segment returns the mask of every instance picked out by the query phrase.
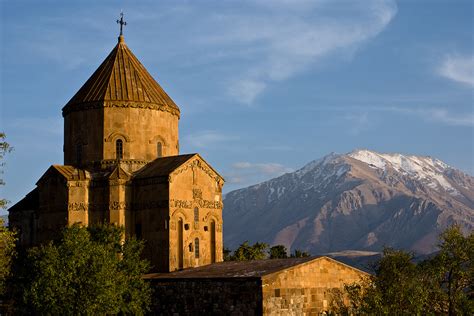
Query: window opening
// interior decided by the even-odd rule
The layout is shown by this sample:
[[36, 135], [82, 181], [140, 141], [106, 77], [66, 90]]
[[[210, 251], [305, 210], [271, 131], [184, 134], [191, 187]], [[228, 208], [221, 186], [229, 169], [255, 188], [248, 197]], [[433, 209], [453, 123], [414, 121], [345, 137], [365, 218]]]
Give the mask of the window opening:
[[199, 209], [200, 208], [196, 207], [194, 209], [194, 221], [197, 222], [199, 221]]
[[119, 138], [116, 142], [116, 159], [123, 159], [123, 141], [120, 139]]
[[163, 146], [161, 142], [158, 142], [157, 145], [157, 157], [159, 158], [163, 156]]
[[194, 250], [195, 252], [195, 258], [199, 258], [199, 238], [195, 238], [194, 244], [195, 244]]

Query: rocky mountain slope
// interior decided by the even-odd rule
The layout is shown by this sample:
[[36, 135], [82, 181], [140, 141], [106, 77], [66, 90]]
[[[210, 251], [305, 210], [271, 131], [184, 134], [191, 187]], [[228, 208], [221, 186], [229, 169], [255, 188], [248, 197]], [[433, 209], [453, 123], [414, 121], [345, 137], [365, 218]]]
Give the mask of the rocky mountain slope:
[[426, 254], [436, 250], [437, 236], [448, 224], [459, 223], [464, 231], [474, 231], [474, 178], [434, 158], [396, 154], [382, 154], [366, 150], [359, 150], [346, 154], [331, 154], [319, 160], [313, 161], [294, 173], [289, 173], [263, 183], [228, 193], [224, 201], [224, 239], [226, 247], [234, 248], [244, 241], [263, 241], [272, 244], [283, 244], [290, 249], [303, 249], [315, 254], [347, 250], [380, 251], [384, 245], [411, 250], [421, 254]]

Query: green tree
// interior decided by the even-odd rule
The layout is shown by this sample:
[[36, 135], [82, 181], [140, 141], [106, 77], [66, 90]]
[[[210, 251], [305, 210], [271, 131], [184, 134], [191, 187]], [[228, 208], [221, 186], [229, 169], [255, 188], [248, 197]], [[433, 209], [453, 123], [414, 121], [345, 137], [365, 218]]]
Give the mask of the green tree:
[[223, 260], [226, 261], [232, 261], [232, 250], [226, 247], [223, 250]]
[[143, 248], [143, 244], [132, 237], [123, 241], [123, 229], [113, 226], [105, 226], [86, 228], [76, 225], [64, 229], [61, 239], [43, 246], [33, 248], [28, 251], [26, 261], [27, 267], [23, 271], [24, 275], [19, 277], [22, 290], [24, 313], [63, 315], [115, 314], [134, 314], [141, 315], [147, 312], [151, 297], [151, 291], [148, 284], [142, 279], [142, 275], [148, 271], [148, 263], [140, 258], [140, 254]]
[[240, 245], [234, 252], [233, 257], [232, 255], [232, 260], [236, 261], [257, 260], [261, 260], [267, 258], [267, 250], [269, 246], [268, 244], [258, 242], [253, 245], [251, 245], [246, 241]]
[[269, 250], [269, 258], [271, 259], [288, 258], [287, 250], [285, 246], [283, 245], [278, 245], [271, 247]]
[[456, 315], [474, 315], [473, 289], [474, 283], [474, 269], [473, 265], [474, 253], [474, 233], [464, 236], [458, 226], [453, 226], [444, 231], [440, 236], [439, 252], [432, 257], [420, 263], [416, 264], [413, 259], [413, 255], [404, 251], [388, 248], [383, 251], [383, 255], [374, 266], [374, 275], [358, 284], [346, 285], [343, 290], [333, 290], [332, 310], [339, 314], [348, 315], [352, 314], [401, 315], [437, 315], [441, 314]]
[[[440, 236], [439, 252], [431, 261], [430, 267], [432, 272], [430, 275], [430, 280], [437, 280], [439, 290], [436, 296], [438, 300], [443, 296], [448, 315], [457, 315], [459, 314], [474, 315], [474, 304], [473, 300], [474, 296], [474, 233], [471, 232], [468, 236], [464, 236], [459, 226], [453, 225], [444, 231]], [[439, 295], [440, 290], [445, 295]]]
[[414, 262], [414, 258], [413, 254], [400, 250], [395, 250], [391, 248], [385, 248], [382, 256], [375, 268], [376, 275], [373, 279], [373, 284], [367, 288], [366, 296], [364, 302], [366, 312], [375, 312], [381, 314], [394, 314], [401, 315], [405, 314], [416, 315], [421, 315], [427, 306], [428, 298], [428, 294], [424, 285], [421, 281], [418, 267]]
[[301, 249], [295, 249], [293, 253], [292, 253], [290, 257], [293, 258], [299, 258], [308, 257], [311, 255], [308, 252], [300, 250]]
[[4, 221], [0, 218], [0, 297], [5, 295], [6, 289], [6, 282], [11, 274], [11, 270], [12, 264], [15, 254], [15, 244], [16, 238], [14, 232], [8, 230], [8, 228], [4, 226]]

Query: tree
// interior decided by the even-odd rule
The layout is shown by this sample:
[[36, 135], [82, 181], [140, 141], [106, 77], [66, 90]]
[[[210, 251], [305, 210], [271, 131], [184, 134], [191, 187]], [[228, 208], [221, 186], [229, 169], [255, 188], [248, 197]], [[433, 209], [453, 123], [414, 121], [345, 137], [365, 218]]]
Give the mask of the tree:
[[265, 243], [258, 242], [253, 245], [249, 245], [248, 241], [243, 242], [234, 252], [233, 257], [232, 255], [232, 260], [236, 261], [259, 260], [265, 259], [267, 255], [266, 254], [269, 245]]
[[151, 297], [151, 291], [148, 284], [143, 280], [142, 275], [148, 271], [148, 263], [140, 258], [140, 254], [143, 248], [143, 243], [132, 238], [123, 239], [123, 229], [113, 226], [103, 226], [86, 228], [74, 225], [64, 229], [60, 240], [43, 246], [33, 248], [28, 251], [26, 261], [27, 267], [23, 271], [23, 275], [19, 277], [23, 302], [24, 313], [35, 314], [79, 315], [86, 314], [136, 314], [141, 315], [148, 311]]
[[[3, 173], [3, 168], [4, 164], [3, 160], [6, 154], [12, 151], [12, 147], [5, 140], [6, 136], [4, 132], [0, 132], [0, 185], [4, 185], [5, 184], [1, 176]], [[8, 202], [5, 198], [0, 198], [0, 209], [1, 209], [5, 208]]]
[[295, 249], [293, 253], [292, 253], [290, 257], [293, 258], [299, 258], [308, 257], [311, 255], [308, 252], [300, 250], [301, 249]]
[[226, 247], [223, 250], [223, 260], [226, 261], [232, 261], [232, 250]]
[[444, 231], [440, 236], [439, 252], [432, 260], [431, 269], [432, 273], [431, 278], [437, 280], [439, 284], [438, 288], [444, 292], [448, 315], [467, 314], [474, 314], [474, 304], [473, 300], [474, 292], [474, 233], [471, 232], [466, 238], [458, 225], [453, 225]]
[[455, 315], [474, 315], [474, 269], [473, 265], [474, 255], [474, 233], [464, 237], [459, 226], [451, 226], [440, 235], [439, 253], [417, 264], [413, 261], [413, 254], [400, 250], [396, 250], [389, 248], [384, 249], [383, 255], [374, 266], [374, 275], [358, 284], [346, 285], [343, 290], [334, 290], [332, 303], [334, 312], [347, 315], [351, 314], [402, 315], [408, 314], [419, 315], [423, 314], [436, 315], [442, 314]]
[[269, 258], [272, 259], [288, 258], [287, 250], [285, 246], [283, 245], [278, 245], [271, 247], [269, 250]]
[[6, 291], [6, 283], [7, 279], [11, 276], [11, 268], [12, 264], [15, 254], [15, 244], [16, 238], [14, 232], [8, 230], [8, 228], [4, 226], [4, 221], [0, 217], [0, 297], [4, 295]]

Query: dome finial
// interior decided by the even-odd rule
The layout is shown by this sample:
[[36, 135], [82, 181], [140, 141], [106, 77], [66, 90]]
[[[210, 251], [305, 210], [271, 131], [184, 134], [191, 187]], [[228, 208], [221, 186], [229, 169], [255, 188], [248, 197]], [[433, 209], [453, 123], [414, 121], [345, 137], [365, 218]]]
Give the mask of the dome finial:
[[123, 26], [126, 26], [127, 24], [124, 20], [124, 15], [122, 10], [120, 14], [120, 19], [116, 21], [118, 25], [119, 23], [120, 25], [120, 29], [119, 42], [122, 42], [123, 40]]

